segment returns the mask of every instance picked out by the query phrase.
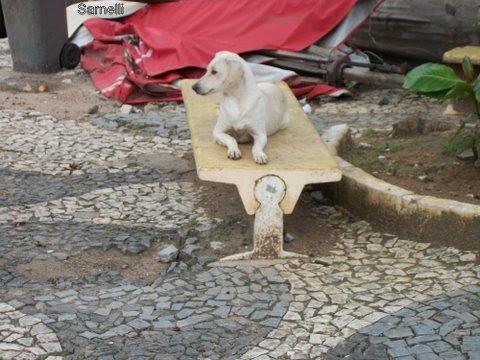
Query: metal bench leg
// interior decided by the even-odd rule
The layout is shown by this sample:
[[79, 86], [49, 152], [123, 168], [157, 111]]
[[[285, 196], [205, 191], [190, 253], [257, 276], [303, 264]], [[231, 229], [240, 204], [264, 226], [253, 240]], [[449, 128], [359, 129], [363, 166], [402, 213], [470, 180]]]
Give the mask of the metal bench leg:
[[282, 179], [277, 176], [270, 175], [261, 178], [255, 185], [254, 194], [260, 205], [255, 214], [254, 229], [254, 246], [252, 251], [234, 255], [223, 258], [222, 260], [264, 259], [272, 259], [294, 257], [303, 257], [304, 255], [283, 251], [283, 213], [279, 205], [285, 194], [286, 189], [285, 184]]

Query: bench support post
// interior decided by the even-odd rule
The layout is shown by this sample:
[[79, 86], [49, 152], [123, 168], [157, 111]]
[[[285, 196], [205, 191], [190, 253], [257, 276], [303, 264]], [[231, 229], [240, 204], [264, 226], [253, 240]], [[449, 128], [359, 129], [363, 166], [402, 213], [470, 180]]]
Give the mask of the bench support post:
[[279, 204], [285, 195], [286, 189], [285, 183], [279, 176], [268, 175], [259, 179], [256, 183], [254, 191], [254, 195], [260, 205], [255, 214], [253, 241], [254, 239], [253, 251], [237, 254], [223, 258], [222, 260], [270, 259], [296, 257], [303, 257], [304, 255], [283, 251], [283, 213]]

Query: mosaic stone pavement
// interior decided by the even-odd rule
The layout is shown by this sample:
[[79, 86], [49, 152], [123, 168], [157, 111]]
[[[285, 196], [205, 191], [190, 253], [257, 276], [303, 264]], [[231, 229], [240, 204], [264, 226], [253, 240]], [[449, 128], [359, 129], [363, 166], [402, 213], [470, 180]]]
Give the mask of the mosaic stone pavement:
[[[368, 359], [375, 360], [480, 359], [480, 268], [476, 252], [415, 242], [372, 230], [368, 223], [354, 219], [330, 206], [319, 205], [312, 209], [319, 220], [340, 233], [334, 250], [320, 258], [261, 266], [245, 263], [236, 267], [208, 266], [215, 258], [209, 256], [198, 239], [224, 224], [224, 219], [211, 219], [202, 206], [202, 187], [193, 183], [187, 173], [193, 169], [183, 157], [191, 151], [184, 109], [181, 105], [163, 104], [139, 113], [96, 115], [89, 121], [59, 121], [51, 116], [33, 111], [0, 110], [0, 247], [0, 359]], [[16, 267], [31, 261], [63, 260], [82, 254], [91, 249], [117, 249], [136, 257], [173, 237], [179, 240], [189, 257], [181, 257], [160, 270], [154, 281], [128, 278], [112, 271], [42, 280], [27, 277]], [[426, 109], [434, 116], [442, 111], [440, 104], [401, 95], [400, 91], [389, 92], [390, 105], [368, 105], [372, 98], [381, 98], [385, 94], [377, 91], [350, 103], [327, 102], [310, 116], [319, 130], [345, 120], [355, 129], [390, 126], [392, 120]]]
[[[168, 137], [103, 129], [86, 122], [62, 121], [37, 113], [2, 110], [0, 114], [0, 173], [0, 242], [2, 246], [0, 286], [0, 350], [4, 359], [34, 359], [49, 355], [72, 359], [91, 358], [108, 359], [323, 359], [475, 359], [480, 351], [480, 305], [479, 266], [476, 261], [476, 253], [412, 242], [392, 235], [372, 232], [368, 223], [353, 220], [331, 207], [318, 205], [318, 216], [342, 232], [334, 251], [315, 263], [298, 261], [268, 266], [207, 267], [212, 258], [202, 255], [202, 249], [196, 250], [194, 264], [178, 261], [161, 273], [153, 283], [131, 280], [111, 272], [46, 281], [29, 279], [15, 270], [17, 264], [35, 260], [75, 256], [91, 248], [116, 248], [137, 255], [170, 234], [177, 234], [184, 225], [218, 227], [220, 220], [208, 218], [200, 203], [201, 189], [179, 173], [165, 166], [156, 167], [142, 161], [142, 156], [172, 157], [176, 167], [190, 147], [189, 140], [172, 140]], [[82, 165], [72, 171], [72, 163]]]

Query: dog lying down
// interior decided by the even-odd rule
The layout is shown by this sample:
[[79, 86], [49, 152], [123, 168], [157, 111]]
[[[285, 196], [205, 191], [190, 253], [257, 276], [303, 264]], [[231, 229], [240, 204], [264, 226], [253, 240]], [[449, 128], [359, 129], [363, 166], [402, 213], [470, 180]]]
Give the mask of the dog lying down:
[[224, 93], [213, 135], [216, 142], [227, 147], [227, 155], [229, 159], [240, 159], [242, 155], [237, 143], [247, 143], [253, 141], [252, 155], [256, 163], [264, 165], [268, 163], [268, 158], [264, 151], [267, 141], [267, 136], [286, 128], [289, 124], [289, 118], [287, 108], [287, 99], [279, 87], [271, 83], [256, 83], [254, 76], [249, 66], [241, 57], [234, 53], [223, 51], [217, 53], [207, 67], [205, 75], [194, 84], [192, 88], [197, 94], [204, 95], [217, 92]]

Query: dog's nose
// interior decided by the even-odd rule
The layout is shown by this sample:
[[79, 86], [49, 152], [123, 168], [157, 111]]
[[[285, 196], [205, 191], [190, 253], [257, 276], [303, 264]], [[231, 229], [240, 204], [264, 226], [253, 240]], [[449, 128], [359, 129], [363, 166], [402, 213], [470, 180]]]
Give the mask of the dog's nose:
[[197, 93], [199, 93], [199, 86], [197, 81], [192, 87], [193, 90]]

